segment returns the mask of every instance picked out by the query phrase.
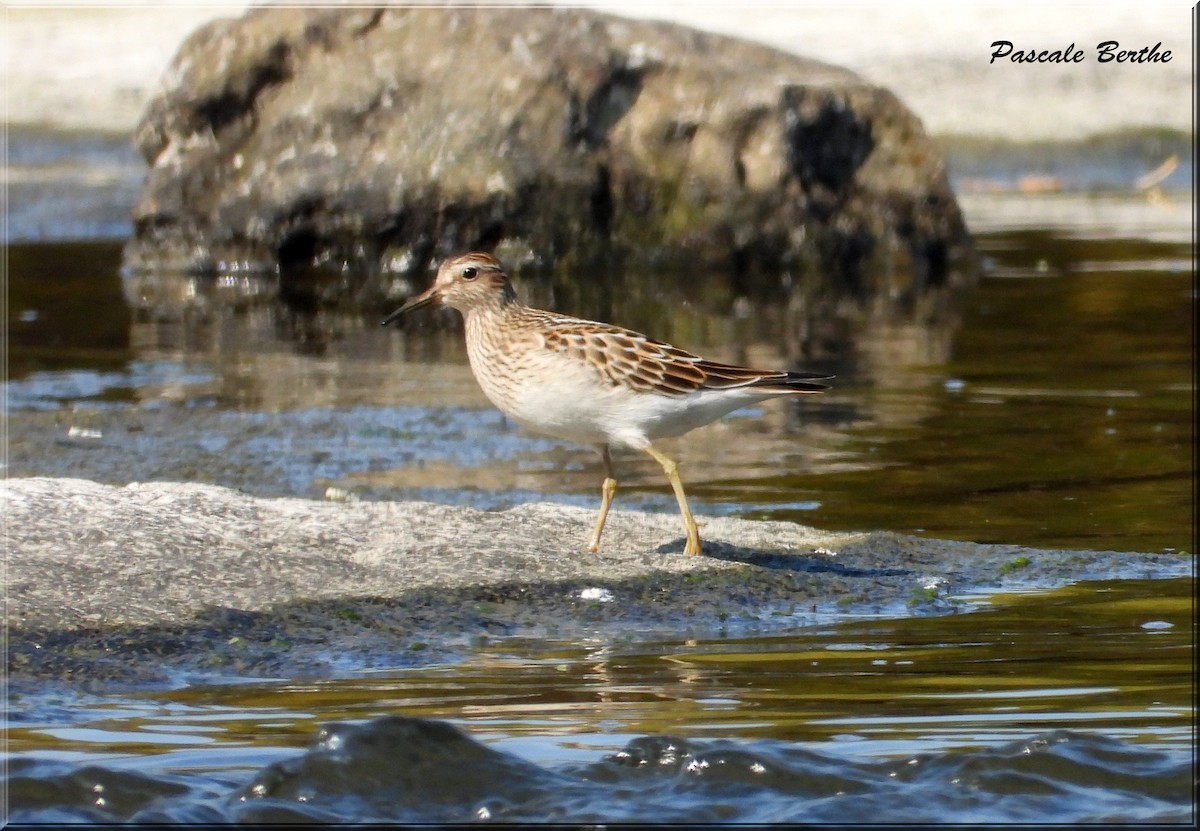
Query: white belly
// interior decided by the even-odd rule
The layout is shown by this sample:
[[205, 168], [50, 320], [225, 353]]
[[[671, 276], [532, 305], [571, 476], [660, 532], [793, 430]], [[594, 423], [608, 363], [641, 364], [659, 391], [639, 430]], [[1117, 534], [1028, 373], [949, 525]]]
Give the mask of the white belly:
[[469, 347], [468, 352], [474, 374], [487, 397], [510, 418], [529, 430], [584, 444], [613, 444], [642, 449], [655, 439], [678, 436], [768, 396], [737, 390], [707, 390], [680, 396], [640, 392], [621, 385], [613, 385], [587, 363], [564, 354], [547, 351], [525, 351], [509, 356], [490, 355]]

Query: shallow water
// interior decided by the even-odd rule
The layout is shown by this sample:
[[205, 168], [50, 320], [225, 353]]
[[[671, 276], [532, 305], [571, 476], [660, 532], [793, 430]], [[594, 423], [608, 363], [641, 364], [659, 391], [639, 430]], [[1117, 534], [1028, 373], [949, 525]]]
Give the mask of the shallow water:
[[[1194, 818], [1193, 580], [1112, 580], [1045, 593], [955, 598], [964, 614], [780, 624], [770, 637], [715, 630], [688, 641], [605, 637], [570, 643], [473, 637], [458, 660], [367, 672], [348, 663], [339, 678], [178, 678], [176, 688], [120, 692], [23, 681], [9, 691], [7, 785], [14, 820], [331, 821], [550, 820], [924, 822], [1185, 822]], [[893, 327], [861, 342], [829, 393], [797, 404], [744, 412], [674, 445], [697, 513], [790, 519], [830, 529], [881, 528], [933, 536], [1070, 548], [1194, 552], [1192, 318], [1195, 299], [1188, 215], [1138, 196], [982, 197], [963, 198], [988, 268], [956, 327], [930, 332]], [[71, 475], [113, 482], [161, 479], [213, 482], [259, 494], [372, 499], [422, 498], [494, 509], [543, 498], [592, 506], [602, 470], [593, 452], [522, 433], [488, 406], [467, 370], [459, 336], [429, 317], [407, 331], [381, 331], [372, 312], [276, 305], [272, 282], [244, 274], [215, 282], [162, 282], [154, 309], [135, 303], [140, 287], [121, 282], [118, 244], [102, 241], [9, 247], [8, 475]], [[555, 307], [619, 321], [721, 358], [782, 361], [785, 321], [766, 304], [732, 315], [728, 293], [632, 282], [630, 298], [559, 287]], [[654, 464], [622, 456], [623, 488], [615, 507], [675, 511]], [[208, 314], [205, 299], [237, 296], [235, 315]]]
[[811, 627], [759, 638], [710, 638], [686, 641], [561, 643], [505, 640], [481, 645], [459, 664], [355, 673], [343, 678], [198, 684], [167, 691], [89, 696], [81, 693], [16, 695], [11, 711], [9, 788], [14, 820], [311, 821], [465, 821], [482, 818], [568, 821], [794, 821], [895, 822], [1184, 822], [1192, 815], [1193, 738], [1191, 580], [1135, 581], [1082, 584], [1050, 593], [962, 598], [975, 611], [942, 617], [862, 620]]

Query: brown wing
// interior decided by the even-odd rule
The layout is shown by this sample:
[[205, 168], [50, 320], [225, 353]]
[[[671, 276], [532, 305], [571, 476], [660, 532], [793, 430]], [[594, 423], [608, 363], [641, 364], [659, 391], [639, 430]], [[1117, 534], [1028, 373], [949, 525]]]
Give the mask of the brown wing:
[[542, 334], [547, 347], [584, 361], [595, 369], [613, 385], [624, 384], [636, 390], [671, 395], [685, 394], [702, 388], [707, 376], [698, 366], [700, 358], [668, 344], [656, 341], [632, 331], [609, 325], [565, 317], [552, 317], [552, 326], [543, 329]]
[[670, 395], [681, 395], [703, 389], [761, 388], [761, 392], [818, 392], [828, 387], [812, 381], [830, 376], [780, 371], [764, 371], [709, 361], [677, 347], [616, 326], [546, 313], [543, 321], [548, 324], [540, 329], [547, 347], [570, 355], [591, 365], [613, 385], [624, 384], [638, 391]]

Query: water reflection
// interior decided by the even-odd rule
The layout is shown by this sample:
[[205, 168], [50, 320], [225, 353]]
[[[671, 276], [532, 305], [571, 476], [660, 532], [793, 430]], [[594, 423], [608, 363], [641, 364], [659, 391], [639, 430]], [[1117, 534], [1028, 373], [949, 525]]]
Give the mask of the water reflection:
[[[73, 700], [69, 709], [22, 704], [10, 738], [13, 751], [133, 742], [141, 753], [165, 742], [259, 746], [306, 741], [315, 721], [370, 718], [383, 713], [453, 719], [485, 735], [569, 737], [589, 733], [650, 734], [668, 732], [697, 737], [769, 737], [805, 742], [854, 741], [859, 753], [887, 755], [902, 741], [905, 753], [949, 750], [1017, 739], [1032, 730], [1070, 725], [1132, 742], [1191, 746], [1190, 579], [1085, 583], [1050, 592], [974, 599], [975, 611], [951, 616], [864, 620], [785, 631], [768, 637], [625, 643], [558, 643], [507, 638], [479, 645], [465, 662], [410, 669], [359, 669], [347, 678], [191, 685], [171, 692], [148, 692], [129, 698]], [[1155, 620], [1173, 625], [1149, 630], [1141, 624]]]
[[[675, 445], [697, 511], [800, 521], [835, 529], [883, 528], [971, 540], [1127, 550], [1191, 550], [1191, 252], [1187, 241], [1143, 215], [1154, 206], [1125, 204], [1114, 214], [1103, 200], [1096, 210], [1116, 223], [1109, 236], [1088, 225], [1053, 229], [1008, 227], [1005, 211], [996, 211], [998, 230], [977, 235], [988, 273], [960, 311], [945, 294], [906, 312], [791, 291], [786, 282], [752, 296], [725, 274], [670, 281], [658, 275], [612, 273], [569, 282], [557, 277], [519, 276], [518, 289], [532, 304], [615, 321], [726, 361], [833, 371], [838, 379], [825, 395], [745, 411], [694, 432]], [[293, 493], [319, 497], [330, 488], [368, 498], [422, 498], [495, 508], [537, 498], [592, 503], [601, 466], [592, 450], [524, 435], [492, 409], [469, 373], [456, 314], [447, 310], [414, 317], [402, 331], [377, 325], [391, 307], [364, 310], [344, 295], [343, 275], [312, 275], [280, 289], [277, 276], [237, 272], [218, 278], [118, 275], [119, 250], [98, 245], [22, 246], [10, 248], [10, 474], [84, 475], [104, 481], [195, 477], [262, 494]], [[637, 458], [623, 459], [622, 507], [672, 509], [656, 468]], [[1120, 237], [1130, 215], [1169, 234]], [[395, 298], [424, 287], [415, 280], [394, 282]], [[471, 444], [470, 458], [447, 449], [453, 436]]]
[[[274, 397], [275, 390], [264, 388], [258, 398], [243, 399], [236, 375], [278, 376], [281, 354], [316, 358], [333, 364], [298, 362], [293, 373], [347, 368], [348, 363], [367, 361], [390, 363], [396, 375], [408, 364], [465, 364], [457, 312], [436, 309], [398, 330], [378, 331], [372, 312], [321, 298], [337, 296], [330, 285], [280, 288], [280, 278], [272, 275], [235, 275], [213, 278], [173, 274], [129, 274], [123, 280], [125, 298], [132, 313], [129, 344], [142, 359], [176, 358], [224, 363], [233, 356], [242, 359], [234, 373], [222, 375], [233, 394], [220, 396], [226, 401], [266, 409], [295, 406], [291, 396]], [[723, 360], [762, 366], [799, 366], [837, 371], [842, 381], [890, 387], [912, 367], [940, 364], [948, 359], [960, 316], [946, 311], [917, 321], [859, 308], [849, 300], [811, 304], [800, 295], [786, 295], [781, 302], [730, 296], [721, 275], [703, 275], [689, 284], [666, 284], [649, 276], [584, 275], [587, 286], [606, 285], [607, 291], [564, 291], [552, 282], [515, 279], [517, 291], [531, 303], [596, 319], [615, 321]], [[374, 389], [375, 403], [394, 402], [397, 389]], [[562, 304], [563, 294], [585, 303]]]

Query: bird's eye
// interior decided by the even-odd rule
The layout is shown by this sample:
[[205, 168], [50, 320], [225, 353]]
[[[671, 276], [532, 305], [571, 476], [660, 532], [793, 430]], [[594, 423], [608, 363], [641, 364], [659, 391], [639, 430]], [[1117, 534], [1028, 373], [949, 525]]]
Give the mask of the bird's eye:
[[478, 275], [478, 269], [474, 267], [465, 267], [462, 272], [462, 277], [466, 280], [474, 280]]

